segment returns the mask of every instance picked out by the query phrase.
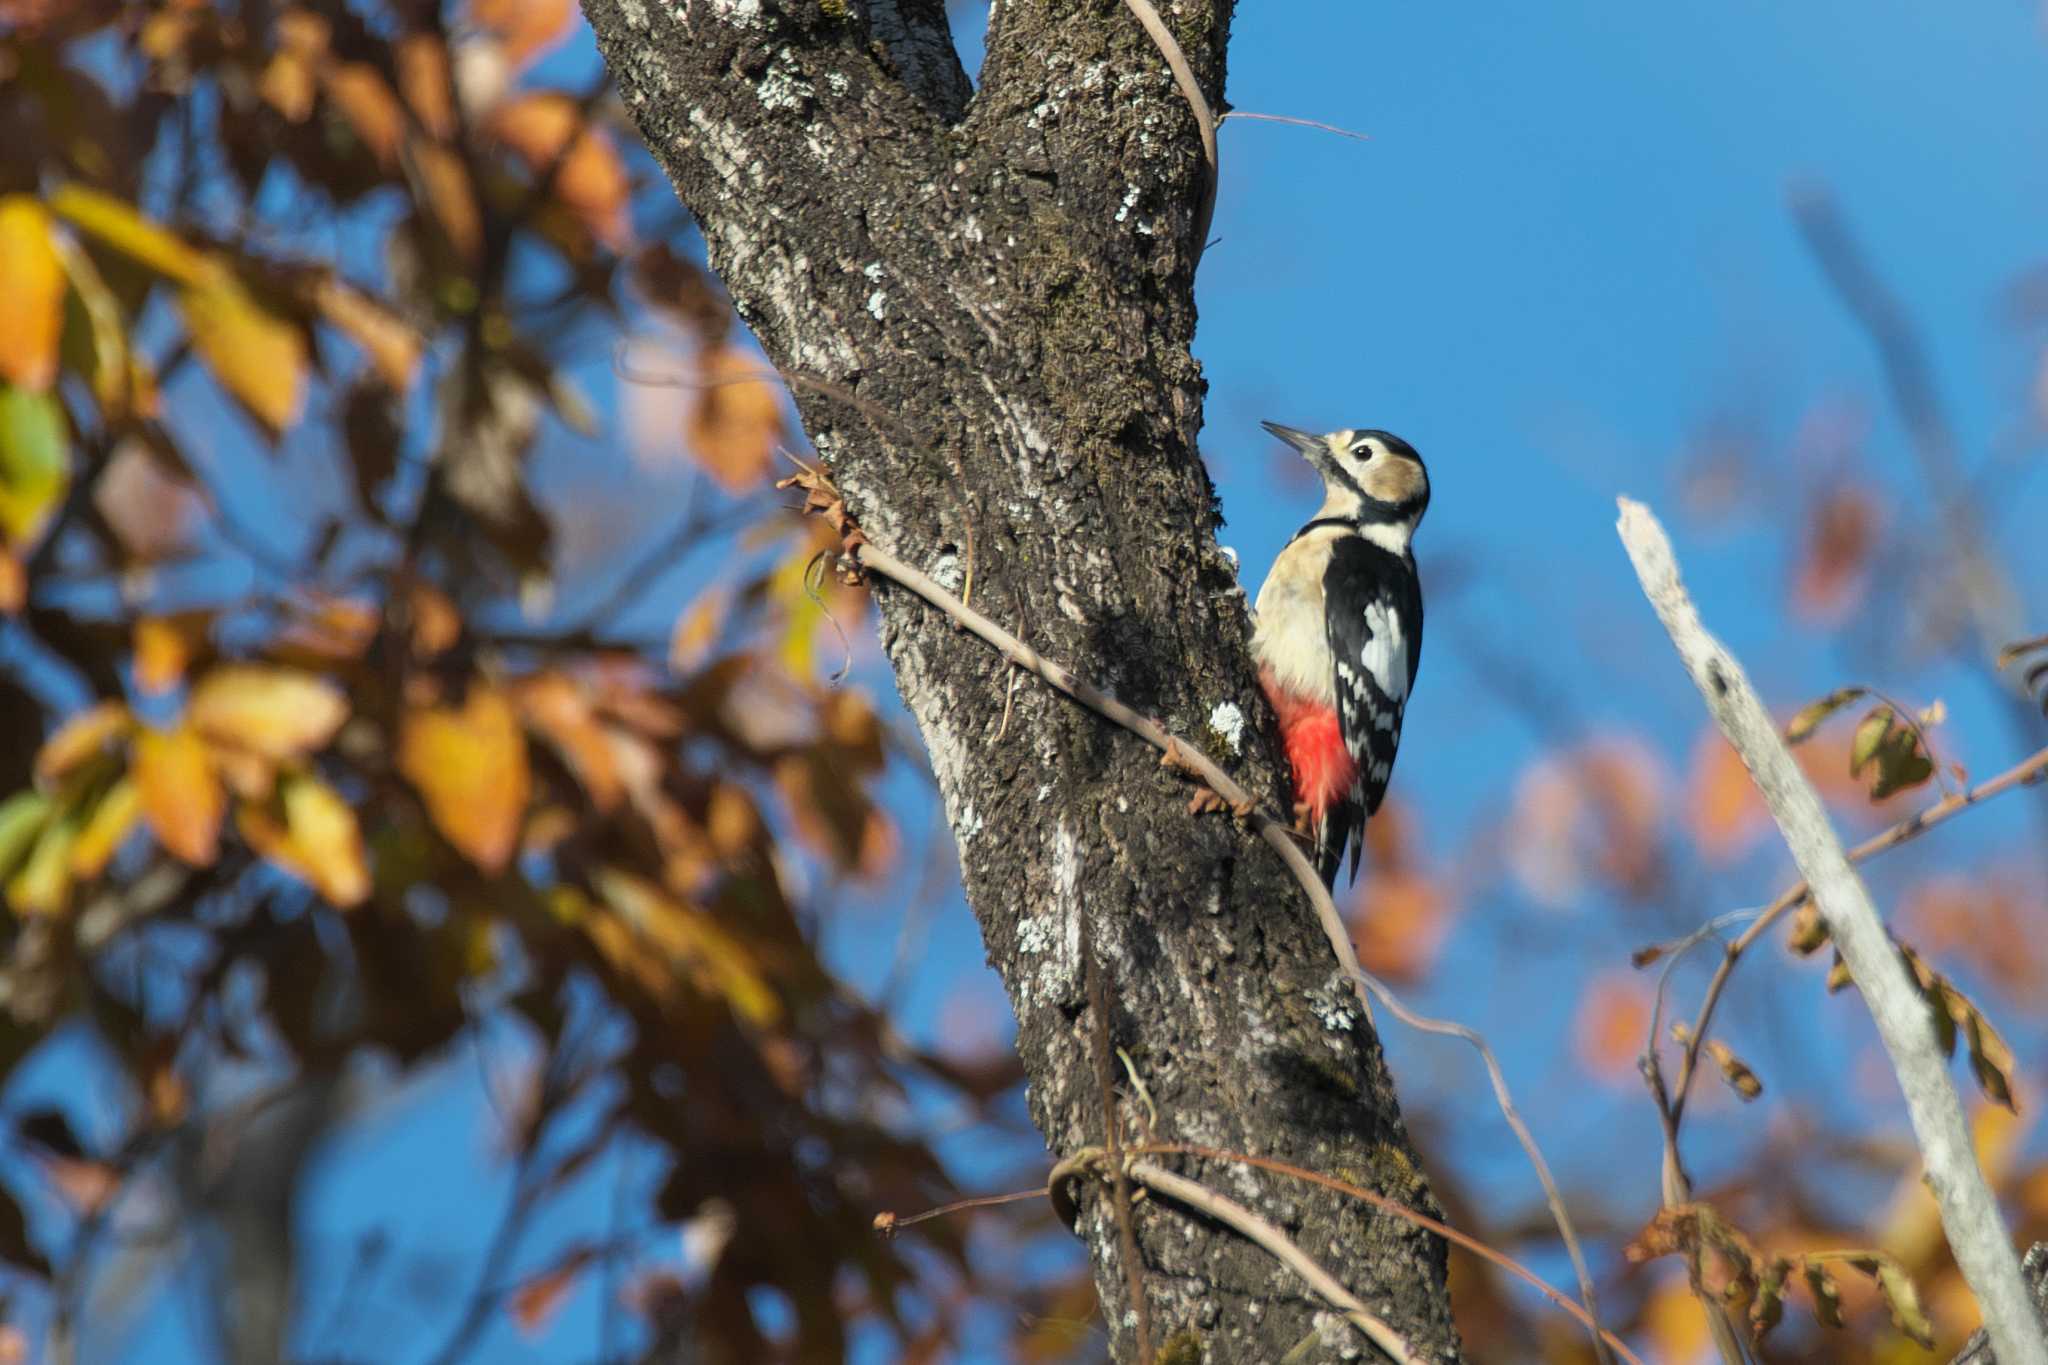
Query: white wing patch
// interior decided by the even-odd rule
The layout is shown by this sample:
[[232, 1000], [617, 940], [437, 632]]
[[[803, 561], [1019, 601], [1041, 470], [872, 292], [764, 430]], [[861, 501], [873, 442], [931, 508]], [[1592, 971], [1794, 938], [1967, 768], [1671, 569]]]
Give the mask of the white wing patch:
[[[1385, 695], [1393, 702], [1396, 712], [1405, 703], [1410, 681], [1409, 645], [1402, 631], [1399, 614], [1384, 599], [1372, 601], [1364, 612], [1370, 636], [1361, 649], [1361, 662]], [[1380, 717], [1390, 723], [1396, 723], [1393, 717]]]

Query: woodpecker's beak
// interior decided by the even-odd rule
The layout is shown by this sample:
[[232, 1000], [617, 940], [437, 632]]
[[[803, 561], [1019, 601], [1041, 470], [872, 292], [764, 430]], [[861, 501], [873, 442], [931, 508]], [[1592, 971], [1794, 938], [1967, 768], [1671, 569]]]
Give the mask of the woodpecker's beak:
[[1321, 437], [1269, 421], [1264, 421], [1260, 424], [1269, 432], [1312, 460], [1324, 452], [1324, 444]]

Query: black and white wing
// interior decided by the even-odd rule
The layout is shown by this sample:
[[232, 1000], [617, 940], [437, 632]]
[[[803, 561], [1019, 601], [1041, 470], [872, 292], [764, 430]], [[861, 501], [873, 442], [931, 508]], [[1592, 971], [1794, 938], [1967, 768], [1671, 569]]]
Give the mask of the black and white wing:
[[[1360, 772], [1357, 798], [1365, 815], [1376, 813], [1385, 794], [1398, 748], [1405, 706], [1416, 675], [1422, 640], [1422, 603], [1413, 561], [1355, 535], [1336, 541], [1324, 581], [1326, 625], [1332, 654], [1339, 724], [1346, 746]], [[1354, 879], [1363, 822], [1349, 831]]]

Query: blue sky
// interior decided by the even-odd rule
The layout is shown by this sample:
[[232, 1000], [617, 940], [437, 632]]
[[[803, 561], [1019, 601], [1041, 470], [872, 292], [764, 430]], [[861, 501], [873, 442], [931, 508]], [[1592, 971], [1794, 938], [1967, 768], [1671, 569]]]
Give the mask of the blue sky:
[[[1314, 500], [1256, 424], [1388, 427], [1429, 459], [1435, 496], [1418, 548], [1430, 597], [1430, 638], [1394, 784], [1434, 858], [1468, 856], [1547, 740], [1499, 696], [1517, 668], [1570, 697], [1578, 725], [1637, 733], [1670, 769], [1683, 772], [1703, 721], [1695, 698], [1636, 591], [1612, 530], [1616, 494], [1640, 496], [1666, 515], [1701, 606], [1778, 707], [1867, 675], [1867, 660], [1786, 621], [1787, 531], [1817, 473], [1790, 456], [1800, 423], [1821, 403], [1860, 405], [1871, 429], [1848, 475], [1917, 497], [1922, 487], [1867, 343], [1813, 266], [1785, 207], [1789, 183], [1821, 181], [1922, 333], [1972, 468], [2023, 433], [2039, 350], [2005, 322], [2003, 291], [2048, 251], [2048, 19], [2019, 0], [1959, 7], [1821, 0], [1626, 7], [1586, 0], [1476, 7], [1299, 0], [1239, 7], [1228, 92], [1233, 108], [1328, 121], [1370, 135], [1366, 142], [1250, 120], [1225, 124], [1213, 248], [1203, 257], [1197, 351], [1211, 385], [1203, 443], [1250, 589]], [[1577, 988], [1642, 942], [1777, 890], [1786, 864], [1768, 851], [1695, 889], [1694, 903], [1648, 921], [1607, 900], [1544, 913], [1503, 891], [1476, 896], [1416, 999], [1494, 1036], [1536, 1131], [1563, 1176], [1646, 1216], [1654, 1203], [1653, 1115], [1638, 1088], [1589, 1086], [1571, 1069], [1570, 1022]], [[484, 1239], [504, 1186], [478, 1159], [487, 1135], [473, 1059], [459, 1059], [441, 1091], [400, 1096], [390, 1133], [353, 1142], [308, 1217], [330, 1246], [378, 1219], [425, 1255], [460, 1259]], [[1898, 1125], [1885, 1096], [1828, 1094], [1842, 1063], [1868, 1052], [1867, 1023], [1773, 950], [1749, 966], [1732, 1008], [1787, 1064], [1769, 1080]], [[1406, 1101], [1462, 1120], [1446, 1163], [1505, 1208], [1533, 1203], [1534, 1185], [1485, 1098], [1476, 1065], [1449, 1043], [1388, 1037]], [[1008, 1009], [957, 894], [934, 913], [905, 1009], [912, 1032], [938, 1038], [969, 1016], [999, 1028]], [[1729, 419], [1754, 437], [1747, 520], [1705, 527], [1680, 515], [1681, 461], [1705, 428]], [[1951, 743], [1980, 775], [2019, 757], [1985, 690], [1952, 665], [1882, 679], [1904, 696], [1948, 699]], [[2048, 568], [2048, 546], [2023, 534], [2042, 514], [2042, 483], [2024, 460], [2000, 483], [2001, 549], [2023, 586]], [[856, 984], [878, 985], [894, 954], [896, 921], [877, 903], [827, 926], [827, 941]], [[537, 1343], [500, 1328], [477, 1359], [587, 1359], [597, 1319], [594, 1282]], [[2010, 836], [2031, 817], [2014, 803], [1960, 824], [1897, 862], [1941, 864]], [[1709, 1170], [1743, 1152], [1728, 1106], [1707, 1107], [1694, 1138]], [[890, 785], [912, 850], [932, 831], [926, 788], [906, 774]], [[57, 1052], [9, 1090], [16, 1106], [59, 1085], [77, 1059]], [[584, 370], [601, 405], [622, 402], [605, 349]], [[591, 477], [590, 446], [559, 452], [554, 474]], [[894, 698], [869, 642], [857, 677]], [[1909, 496], [1893, 500], [1895, 531], [1925, 510]], [[697, 583], [702, 565], [677, 575], [671, 602]], [[2032, 594], [2028, 620], [2048, 631], [2048, 605]], [[438, 1334], [400, 1322], [389, 1329], [430, 1344]], [[583, 39], [559, 61], [588, 68]]]

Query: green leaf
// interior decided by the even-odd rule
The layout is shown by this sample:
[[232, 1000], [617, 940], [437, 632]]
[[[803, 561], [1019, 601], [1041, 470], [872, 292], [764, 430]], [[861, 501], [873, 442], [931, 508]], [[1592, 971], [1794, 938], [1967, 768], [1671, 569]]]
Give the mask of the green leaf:
[[1875, 756], [1893, 724], [1893, 713], [1888, 706], [1879, 706], [1868, 713], [1858, 725], [1852, 740], [1850, 768], [1851, 777], [1860, 777], [1863, 770]]
[[66, 494], [70, 482], [69, 434], [62, 408], [53, 392], [36, 393], [10, 386], [0, 386], [0, 535], [18, 545], [32, 543], [47, 524]]
[[40, 832], [51, 807], [50, 799], [37, 791], [21, 791], [0, 805], [0, 883], [10, 877]]
[[1787, 725], [1784, 733], [1787, 744], [1796, 745], [1806, 740], [1829, 718], [1839, 710], [1865, 695], [1868, 690], [1860, 686], [1849, 686], [1834, 691], [1798, 711]]

